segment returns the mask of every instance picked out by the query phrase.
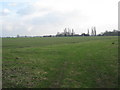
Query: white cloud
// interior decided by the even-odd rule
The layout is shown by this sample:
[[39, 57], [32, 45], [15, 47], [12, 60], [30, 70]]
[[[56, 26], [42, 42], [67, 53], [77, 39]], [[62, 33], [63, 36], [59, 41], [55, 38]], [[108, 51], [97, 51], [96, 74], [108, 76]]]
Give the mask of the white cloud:
[[7, 15], [11, 12], [8, 8], [4, 8], [1, 13], [3, 16], [6, 15]]
[[3, 8], [3, 13], [10, 13], [10, 10], [6, 8], [4, 10]]
[[[47, 9], [51, 11], [55, 11], [63, 13], [66, 13], [75, 9], [77, 8], [74, 6], [73, 7], [74, 1], [72, 0], [42, 0], [37, 2], [36, 2], [32, 4], [36, 9], [46, 9], [47, 11]], [[72, 1], [72, 2], [71, 3], [71, 1]]]
[[[47, 34], [56, 34], [57, 31], [61, 31], [62, 30], [66, 27], [70, 28], [74, 28], [77, 33], [86, 32], [88, 27], [89, 29], [93, 26], [96, 26], [97, 28], [97, 33], [107, 30], [117, 29], [118, 12], [117, 8], [117, 4], [118, 0], [39, 0], [34, 2], [28, 3], [27, 2], [26, 7], [22, 7], [22, 5], [21, 4], [21, 8], [14, 10], [18, 12], [15, 14], [16, 12], [10, 12], [12, 11], [8, 8], [5, 8], [3, 12], [7, 14], [7, 17], [4, 17], [4, 21], [3, 24], [5, 25], [5, 29], [9, 31], [18, 31], [18, 33], [23, 32], [26, 34], [42, 35]], [[11, 4], [13, 6], [17, 6], [16, 3], [13, 3], [13, 5]], [[8, 16], [9, 13], [13, 13], [13, 14]]]

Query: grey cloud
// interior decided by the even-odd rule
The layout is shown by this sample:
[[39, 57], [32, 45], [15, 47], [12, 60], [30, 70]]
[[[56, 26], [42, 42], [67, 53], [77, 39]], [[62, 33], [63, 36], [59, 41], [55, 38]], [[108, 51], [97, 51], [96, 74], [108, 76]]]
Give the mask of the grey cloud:
[[50, 24], [61, 22], [64, 20], [64, 17], [58, 13], [48, 13], [48, 14], [42, 17], [38, 17], [34, 18], [30, 21], [32, 25], [33, 24], [48, 24], [52, 23]]
[[65, 22], [65, 20], [67, 20], [73, 18], [74, 16], [78, 16], [79, 14], [73, 11], [72, 12], [66, 13], [52, 12], [49, 13], [42, 17], [36, 17], [31, 20], [28, 20], [28, 23], [35, 25], [42, 25], [53, 24], [57, 23], [57, 24]]

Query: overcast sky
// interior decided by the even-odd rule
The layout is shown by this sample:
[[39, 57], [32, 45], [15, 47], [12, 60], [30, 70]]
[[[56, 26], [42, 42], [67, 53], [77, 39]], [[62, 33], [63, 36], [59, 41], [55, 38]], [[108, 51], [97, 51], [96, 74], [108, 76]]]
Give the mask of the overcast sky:
[[91, 31], [91, 27], [95, 26], [97, 30], [97, 34], [98, 34], [107, 30], [110, 31], [111, 31], [114, 29], [118, 29], [118, 1], [120, 0], [3, 0], [5, 1], [0, 0], [0, 28], [1, 26], [0, 30], [2, 30], [2, 36], [15, 36], [18, 34], [22, 36], [27, 35], [33, 35], [31, 36], [40, 35], [50, 35], [48, 34], [54, 35], [58, 32], [63, 32], [64, 28], [67, 28], [74, 29], [75, 33], [79, 34], [83, 33], [87, 33], [87, 29], [90, 29]]

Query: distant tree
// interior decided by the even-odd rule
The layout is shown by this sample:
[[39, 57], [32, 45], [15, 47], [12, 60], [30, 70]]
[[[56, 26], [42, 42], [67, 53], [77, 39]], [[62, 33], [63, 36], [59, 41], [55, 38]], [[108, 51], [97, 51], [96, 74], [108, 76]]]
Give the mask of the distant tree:
[[64, 36], [67, 36], [67, 29], [65, 27], [64, 32]]
[[91, 29], [91, 36], [94, 36], [93, 26]]
[[72, 29], [72, 31], [71, 35], [73, 36], [75, 33], [74, 34], [74, 29]]
[[85, 33], [82, 33], [81, 36], [85, 36]]
[[68, 27], [68, 35], [71, 35], [71, 31]]
[[17, 37], [20, 37], [18, 34]]
[[98, 34], [97, 36], [102, 36], [102, 34]]
[[94, 36], [96, 36], [96, 27], [94, 27]]
[[82, 33], [81, 36], [89, 36], [89, 34]]
[[117, 30], [109, 31], [106, 30], [102, 35], [105, 36], [119, 36], [120, 31]]
[[89, 36], [89, 30], [88, 28], [88, 33], [87, 33]]
[[58, 33], [57, 31], [57, 35], [60, 35], [59, 31]]

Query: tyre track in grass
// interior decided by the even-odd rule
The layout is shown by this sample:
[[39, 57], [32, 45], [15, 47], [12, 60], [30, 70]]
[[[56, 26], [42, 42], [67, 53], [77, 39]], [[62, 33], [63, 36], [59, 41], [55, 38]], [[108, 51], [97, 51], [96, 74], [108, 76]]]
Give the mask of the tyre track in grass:
[[59, 70], [59, 75], [56, 79], [55, 77], [56, 81], [55, 79], [50, 87], [53, 88], [60, 88], [62, 84], [63, 79], [64, 81], [65, 76], [65, 72], [67, 68], [68, 62], [68, 60], [67, 60], [65, 61], [64, 61], [61, 67], [62, 68], [57, 69]]

